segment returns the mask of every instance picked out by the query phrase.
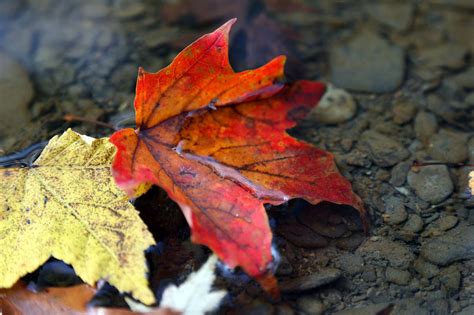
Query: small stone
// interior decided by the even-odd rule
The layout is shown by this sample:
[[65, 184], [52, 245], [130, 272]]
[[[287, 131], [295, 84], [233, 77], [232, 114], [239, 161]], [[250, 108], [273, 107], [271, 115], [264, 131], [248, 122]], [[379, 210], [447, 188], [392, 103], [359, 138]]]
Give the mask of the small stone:
[[340, 270], [331, 268], [325, 268], [327, 269], [322, 269], [313, 274], [283, 281], [280, 284], [280, 289], [284, 292], [298, 292], [317, 288], [319, 287], [335, 281], [340, 278], [342, 274]]
[[443, 231], [446, 231], [451, 229], [455, 227], [459, 221], [457, 217], [453, 215], [448, 215], [440, 218], [437, 223], [439, 229]]
[[405, 159], [409, 156], [409, 151], [406, 149], [398, 142], [382, 134], [372, 130], [368, 130], [363, 133], [360, 138], [360, 144], [365, 147], [367, 147], [370, 153], [370, 157], [378, 166], [385, 167], [394, 165], [399, 162]]
[[455, 293], [459, 290], [461, 283], [461, 274], [459, 269], [457, 266], [453, 265], [441, 270], [439, 277], [441, 282], [445, 287], [450, 295]]
[[414, 8], [413, 4], [409, 3], [387, 2], [372, 2], [366, 5], [366, 9], [368, 13], [372, 18], [376, 20], [382, 24], [386, 25], [398, 31], [403, 31], [408, 29], [412, 23], [414, 15]]
[[383, 93], [395, 90], [401, 83], [403, 79], [405, 71], [404, 49], [390, 43], [372, 31], [365, 30], [358, 33], [351, 39], [347, 42], [334, 47], [330, 51], [330, 65], [332, 81], [338, 86], [348, 89], [365, 92]]
[[394, 197], [389, 197], [385, 202], [384, 212], [385, 212], [383, 216], [385, 222], [390, 223], [388, 224], [396, 225], [402, 223], [407, 219], [408, 215], [402, 200], [398, 198]]
[[462, 163], [467, 159], [468, 155], [466, 139], [464, 135], [458, 133], [446, 131], [443, 130], [438, 133], [434, 135], [430, 138], [429, 145], [429, 152], [432, 158], [440, 162], [449, 163]]
[[438, 131], [438, 125], [437, 121], [436, 116], [431, 113], [422, 111], [417, 114], [415, 121], [414, 128], [417, 138], [423, 143], [427, 143], [430, 137]]
[[419, 63], [426, 67], [433, 68], [445, 68], [453, 70], [459, 69], [465, 66], [466, 61], [465, 59], [468, 53], [468, 49], [465, 47], [458, 44], [452, 43], [445, 43], [432, 47], [424, 48], [419, 51], [417, 55]]
[[423, 257], [434, 264], [443, 266], [459, 260], [474, 258], [474, 225], [468, 226], [459, 226], [436, 238], [423, 242], [421, 248], [420, 252]]
[[347, 253], [338, 258], [338, 266], [345, 272], [351, 275], [353, 275], [362, 272], [364, 268], [364, 261], [362, 257], [351, 253]]
[[351, 95], [343, 89], [335, 88], [331, 85], [328, 85], [328, 88], [316, 107], [308, 114], [307, 119], [313, 120], [320, 123], [327, 124], [338, 124], [349, 120], [354, 117], [357, 109], [357, 105]]
[[393, 117], [394, 122], [399, 125], [405, 124], [406, 123], [413, 119], [416, 113], [416, 105], [409, 101], [403, 101], [395, 104], [392, 109]]
[[453, 191], [454, 187], [448, 171], [447, 167], [443, 165], [431, 165], [422, 167], [417, 173], [412, 171], [409, 172], [407, 177], [408, 183], [415, 191], [418, 197], [433, 204], [438, 204], [450, 196]]
[[405, 246], [400, 243], [392, 241], [382, 237], [381, 237], [374, 240], [370, 239], [357, 249], [356, 253], [364, 257], [366, 261], [370, 260], [379, 261], [387, 261], [391, 266], [395, 268], [404, 270], [408, 268], [414, 259], [413, 253]]
[[305, 313], [310, 314], [318, 315], [319, 314], [323, 314], [326, 309], [325, 305], [318, 299], [314, 297], [307, 296], [303, 296], [303, 297], [298, 298], [296, 302], [297, 306], [298, 309]]
[[391, 171], [390, 184], [395, 185], [393, 186], [399, 187], [403, 185], [405, 183], [407, 175], [411, 167], [412, 163], [410, 162], [400, 162], [393, 167]]
[[388, 267], [385, 272], [385, 276], [387, 281], [400, 285], [404, 286], [409, 284], [411, 277], [411, 273], [405, 270], [396, 269], [391, 267]]
[[424, 224], [422, 219], [419, 215], [415, 214], [410, 214], [407, 221], [404, 225], [402, 229], [404, 231], [410, 233], [416, 233], [420, 232], [423, 228]]
[[414, 261], [413, 266], [413, 267], [417, 273], [418, 273], [425, 278], [430, 279], [437, 275], [438, 274], [440, 270], [439, 269], [436, 265], [430, 263], [423, 259], [423, 258], [419, 257]]

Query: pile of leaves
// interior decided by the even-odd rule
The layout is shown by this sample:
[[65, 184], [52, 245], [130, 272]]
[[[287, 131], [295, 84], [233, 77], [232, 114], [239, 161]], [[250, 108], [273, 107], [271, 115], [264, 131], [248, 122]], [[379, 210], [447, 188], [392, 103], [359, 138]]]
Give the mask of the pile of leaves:
[[271, 294], [278, 296], [278, 285], [270, 269], [272, 262], [271, 247], [272, 237], [264, 204], [279, 205], [293, 198], [301, 198], [313, 204], [324, 201], [351, 206], [358, 210], [366, 224], [364, 209], [360, 198], [352, 192], [350, 183], [339, 174], [331, 154], [292, 137], [286, 133], [314, 107], [325, 91], [325, 86], [320, 82], [300, 81], [289, 84], [282, 83], [285, 57], [279, 56], [258, 69], [235, 73], [228, 62], [229, 31], [235, 19], [226, 23], [215, 31], [202, 37], [182, 51], [169, 66], [156, 73], [149, 73], [139, 68], [135, 101], [137, 129], [122, 129], [109, 138], [91, 139], [69, 130], [51, 140], [38, 159], [29, 166], [0, 169], [0, 246], [3, 255], [0, 259], [0, 287], [8, 288], [14, 285], [19, 278], [35, 270], [52, 256], [71, 265], [84, 282], [93, 285], [100, 279], [105, 279], [120, 291], [128, 293], [145, 304], [153, 304], [156, 300], [147, 283], [144, 250], [154, 243], [152, 236], [128, 200], [144, 193], [153, 185], [161, 186], [180, 207], [192, 231], [192, 242], [208, 246], [230, 268], [239, 266], [258, 281]]

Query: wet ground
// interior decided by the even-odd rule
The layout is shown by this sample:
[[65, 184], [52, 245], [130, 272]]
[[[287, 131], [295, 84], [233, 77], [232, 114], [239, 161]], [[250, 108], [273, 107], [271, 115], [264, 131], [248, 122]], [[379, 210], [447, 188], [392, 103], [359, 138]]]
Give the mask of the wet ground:
[[[0, 154], [7, 154], [46, 140], [70, 127], [92, 136], [109, 136], [113, 130], [86, 122], [66, 122], [63, 115], [74, 115], [86, 120], [100, 120], [118, 128], [134, 122], [132, 103], [138, 65], [154, 72], [167, 65], [184, 46], [232, 17], [240, 18], [232, 33], [231, 62], [237, 70], [258, 66], [280, 54], [288, 54], [287, 79], [319, 79], [334, 85], [318, 111], [291, 133], [334, 153], [341, 172], [352, 181], [355, 191], [362, 197], [371, 216], [372, 226], [369, 237], [363, 234], [356, 213], [350, 209], [324, 205], [316, 207], [297, 201], [283, 208], [269, 209], [280, 261], [277, 272], [284, 294], [281, 302], [273, 303], [254, 283], [241, 275], [229, 274], [223, 269], [218, 283], [232, 292], [219, 313], [266, 314], [376, 314], [381, 311], [396, 314], [474, 314], [474, 200], [467, 191], [467, 175], [474, 161], [474, 2], [469, 0], [375, 1], [246, 0], [233, 2], [212, 0], [136, 1], [117, 0], [89, 1], [32, 0], [18, 1], [0, 0]], [[205, 259], [208, 250], [189, 244], [189, 232], [177, 208], [157, 190], [137, 202], [143, 217], [156, 217], [151, 224], [161, 245], [149, 255], [152, 266], [152, 285], [157, 290], [168, 281], [180, 279]], [[176, 219], [163, 225], [162, 220], [171, 217]], [[413, 168], [415, 163], [434, 164]]]

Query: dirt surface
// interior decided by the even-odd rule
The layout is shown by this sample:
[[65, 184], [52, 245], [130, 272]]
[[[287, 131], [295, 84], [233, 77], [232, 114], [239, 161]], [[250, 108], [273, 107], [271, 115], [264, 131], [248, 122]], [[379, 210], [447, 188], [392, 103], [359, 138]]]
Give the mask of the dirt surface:
[[[135, 1], [118, 0], [88, 1], [33, 0], [17, 1], [0, 0], [0, 153], [6, 154], [45, 140], [69, 127], [92, 136], [109, 136], [113, 130], [83, 122], [65, 122], [62, 116], [70, 114], [91, 120], [100, 120], [118, 127], [133, 124], [133, 97], [138, 65], [154, 72], [167, 65], [184, 46], [232, 17], [240, 18], [231, 37], [231, 62], [237, 70], [258, 66], [280, 54], [288, 54], [287, 79], [318, 79], [332, 84], [319, 109], [291, 133], [335, 154], [340, 171], [349, 179], [367, 207], [372, 223], [369, 235], [363, 233], [357, 213], [353, 209], [326, 204], [315, 206], [299, 201], [269, 210], [274, 234], [276, 272], [283, 292], [282, 301], [274, 302], [261, 291], [257, 284], [240, 273], [221, 268], [217, 286], [227, 288], [231, 292], [218, 313], [245, 314], [474, 314], [474, 198], [467, 191], [467, 175], [474, 161], [474, 2], [459, 0], [393, 1], [303, 1], [253, 0], [228, 2], [215, 0]], [[181, 281], [207, 258], [208, 250], [189, 243], [189, 232], [178, 208], [158, 189], [137, 201], [137, 206], [149, 223], [159, 244], [149, 252], [152, 286], [158, 296], [167, 283]], [[66, 284], [50, 276], [65, 270], [49, 266], [29, 277], [41, 285]], [[93, 303], [121, 306], [124, 302], [113, 289], [106, 287]], [[413, 167], [416, 162], [433, 165]], [[77, 282], [69, 269], [67, 276]]]

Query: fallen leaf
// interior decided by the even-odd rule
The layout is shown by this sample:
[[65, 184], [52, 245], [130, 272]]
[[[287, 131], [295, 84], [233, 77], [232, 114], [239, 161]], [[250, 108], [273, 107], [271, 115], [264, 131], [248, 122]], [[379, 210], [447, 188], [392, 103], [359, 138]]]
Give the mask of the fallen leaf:
[[324, 201], [353, 206], [366, 218], [361, 199], [352, 192], [350, 183], [339, 174], [331, 154], [290, 137], [285, 130], [294, 126], [297, 119], [301, 119], [319, 100], [325, 89], [324, 85], [317, 82], [301, 81], [285, 87], [275, 81], [281, 77], [284, 59], [280, 57], [255, 70], [234, 73], [229, 64], [227, 55], [229, 30], [235, 20], [231, 20], [212, 33], [204, 36], [183, 50], [168, 67], [156, 73], [139, 72], [135, 102], [137, 130], [124, 129], [115, 133], [110, 140], [119, 148], [113, 164], [113, 174], [117, 183], [131, 195], [137, 195], [152, 184], [161, 186], [181, 208], [192, 230], [192, 241], [209, 246], [229, 267], [241, 266], [248, 274], [255, 277], [265, 289], [274, 294], [278, 294], [276, 280], [267, 270], [272, 261], [271, 250], [272, 237], [263, 203], [280, 204], [292, 198], [302, 198], [314, 204]]
[[82, 314], [86, 315], [131, 315], [135, 314], [148, 315], [178, 315], [180, 313], [164, 308], [154, 308], [147, 312], [136, 312], [121, 308], [105, 308], [101, 307], [97, 308], [87, 306], [88, 303], [97, 291], [89, 285], [83, 284], [70, 287], [51, 287], [39, 292], [31, 292], [24, 283], [19, 280], [11, 289], [0, 289], [0, 314], [9, 315], [27, 315], [31, 314], [38, 315], [78, 315]]
[[155, 302], [153, 293], [148, 288], [146, 276], [147, 270], [144, 251], [155, 242], [144, 224], [140, 219], [138, 213], [128, 201], [126, 195], [115, 185], [111, 174], [110, 165], [116, 150], [107, 138], [97, 139], [83, 137], [69, 129], [63, 135], [52, 138], [38, 159], [30, 166], [22, 168], [0, 168], [0, 246], [2, 253], [0, 260], [0, 287], [10, 287], [21, 277], [35, 270], [52, 256], [73, 266], [77, 274], [84, 281], [92, 285], [100, 279], [105, 279], [122, 292], [129, 292], [136, 298], [147, 304]]
[[30, 291], [23, 282], [19, 281], [11, 289], [0, 289], [0, 314], [11, 315], [33, 314], [37, 315], [62, 314], [68, 314], [72, 315], [79, 314], [87, 314], [87, 302], [92, 298], [95, 293], [95, 289], [85, 284], [69, 287], [56, 288], [52, 287], [40, 292], [35, 293]]

